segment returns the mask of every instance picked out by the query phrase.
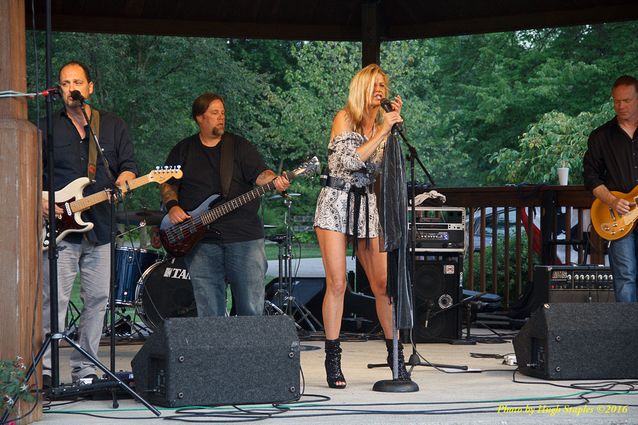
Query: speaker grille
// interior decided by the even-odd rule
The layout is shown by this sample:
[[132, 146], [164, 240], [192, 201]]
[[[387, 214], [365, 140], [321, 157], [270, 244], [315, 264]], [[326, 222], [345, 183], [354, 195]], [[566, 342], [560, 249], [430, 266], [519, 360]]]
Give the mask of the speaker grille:
[[415, 276], [413, 288], [414, 298], [414, 320], [413, 337], [416, 342], [446, 342], [461, 338], [462, 310], [456, 304], [460, 301], [462, 289], [460, 279], [460, 272], [462, 265], [462, 257], [458, 255], [452, 255], [430, 260], [425, 257], [418, 259], [415, 265]]
[[558, 303], [546, 304], [534, 314], [513, 340], [519, 370], [526, 375], [547, 379], [613, 379], [638, 378], [638, 364], [635, 360], [635, 354], [638, 350], [638, 303]]
[[284, 402], [298, 399], [300, 395], [299, 380], [300, 365], [299, 352], [299, 342], [293, 320], [286, 316], [175, 318], [166, 320], [160, 329], [149, 337], [132, 362], [137, 391], [151, 403], [171, 407], [194, 405], [217, 405]]

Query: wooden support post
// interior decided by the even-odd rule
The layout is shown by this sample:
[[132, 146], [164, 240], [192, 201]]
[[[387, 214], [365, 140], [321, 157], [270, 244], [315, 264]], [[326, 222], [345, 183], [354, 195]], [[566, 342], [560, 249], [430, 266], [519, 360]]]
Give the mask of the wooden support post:
[[380, 57], [379, 16], [378, 8], [380, 4], [376, 1], [364, 1], [362, 4], [362, 26], [361, 30], [362, 42], [362, 68], [373, 63], [380, 64]]
[[[2, 235], [0, 246], [0, 359], [11, 360], [20, 355], [28, 368], [41, 344], [41, 297], [39, 293], [40, 266], [38, 257], [40, 249], [39, 237], [41, 224], [38, 199], [41, 195], [39, 188], [40, 177], [38, 170], [40, 148], [36, 127], [27, 120], [26, 98], [0, 99], [0, 192], [2, 196], [2, 212], [0, 216], [0, 228]], [[24, 0], [0, 0], [0, 89], [26, 92], [26, 58], [25, 7]], [[27, 403], [18, 403], [10, 417], [23, 416], [33, 406]], [[36, 407], [30, 415], [19, 422], [28, 423], [42, 419], [42, 410]], [[41, 376], [39, 369], [30, 382], [34, 383], [36, 376]]]

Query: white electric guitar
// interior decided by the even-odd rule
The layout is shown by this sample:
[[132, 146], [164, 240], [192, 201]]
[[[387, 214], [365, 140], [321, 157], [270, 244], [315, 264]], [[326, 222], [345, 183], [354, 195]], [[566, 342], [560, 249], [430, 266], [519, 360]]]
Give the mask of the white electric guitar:
[[[53, 226], [55, 233], [56, 243], [60, 242], [67, 234], [75, 232], [87, 232], [94, 228], [94, 223], [82, 221], [81, 213], [95, 205], [111, 199], [111, 189], [106, 189], [83, 198], [83, 191], [90, 181], [88, 177], [82, 177], [73, 181], [60, 190], [55, 192], [55, 204], [63, 210], [62, 214], [56, 216], [55, 225], [51, 226], [49, 222], [45, 221], [46, 226], [43, 234], [42, 245], [44, 250], [48, 249], [51, 230]], [[152, 182], [160, 184], [172, 178], [180, 179], [184, 173], [178, 168], [155, 169], [148, 174], [129, 181], [120, 189], [123, 194]], [[48, 202], [48, 192], [43, 190], [42, 195], [44, 202]]]

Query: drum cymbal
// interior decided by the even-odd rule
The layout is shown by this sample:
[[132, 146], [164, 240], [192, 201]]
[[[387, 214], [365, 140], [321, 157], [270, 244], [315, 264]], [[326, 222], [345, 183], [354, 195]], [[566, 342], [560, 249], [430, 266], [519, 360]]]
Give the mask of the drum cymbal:
[[264, 224], [263, 227], [264, 229], [268, 229], [275, 228], [278, 226], [268, 224]]
[[161, 221], [165, 214], [161, 211], [157, 210], [140, 209], [142, 210], [125, 211], [116, 213], [116, 219], [117, 223], [122, 224], [132, 224], [139, 225], [141, 221], [145, 221], [147, 225], [159, 225]]
[[[272, 196], [268, 199], [274, 200], [275, 199], [281, 199], [282, 197], [282, 195], [280, 194], [276, 194]], [[299, 193], [287, 193], [287, 196], [290, 197], [297, 197], [302, 195]]]

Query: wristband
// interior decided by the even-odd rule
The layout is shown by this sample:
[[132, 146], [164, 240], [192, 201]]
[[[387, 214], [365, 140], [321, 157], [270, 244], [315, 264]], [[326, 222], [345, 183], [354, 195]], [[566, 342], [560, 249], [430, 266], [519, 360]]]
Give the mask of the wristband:
[[165, 207], [167, 212], [169, 212], [170, 211], [172, 207], [177, 206], [179, 205], [178, 201], [174, 200], [169, 200], [169, 201], [165, 203]]

